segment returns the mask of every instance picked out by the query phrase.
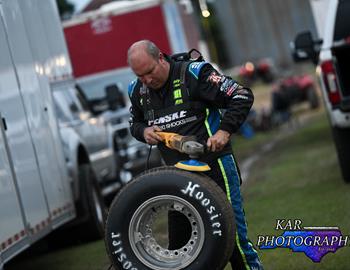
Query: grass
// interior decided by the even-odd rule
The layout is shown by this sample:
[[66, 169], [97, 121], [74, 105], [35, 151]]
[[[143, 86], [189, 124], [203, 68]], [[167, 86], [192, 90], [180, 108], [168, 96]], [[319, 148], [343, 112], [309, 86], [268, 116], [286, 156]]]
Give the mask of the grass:
[[[339, 226], [344, 235], [350, 235], [350, 213], [347, 207], [350, 200], [350, 186], [344, 183], [341, 177], [327, 119], [324, 115], [316, 117], [312, 124], [286, 139], [278, 143], [273, 150], [256, 163], [250, 177], [249, 183], [242, 188], [245, 201], [245, 209], [249, 227], [249, 236], [253, 243], [257, 243], [258, 235], [281, 235], [280, 231], [275, 231], [276, 219], [301, 219], [304, 226]], [[315, 264], [302, 253], [294, 253], [289, 249], [260, 250], [259, 254], [266, 269], [349, 269], [350, 258], [349, 253], [349, 247], [345, 247], [332, 254], [326, 254], [321, 263]], [[232, 269], [228, 266], [225, 270]]]
[[9, 265], [5, 265], [5, 270], [17, 270], [21, 269], [32, 270], [100, 270], [107, 270], [109, 266], [109, 262], [105, 250], [104, 241], [99, 241], [81, 245], [76, 245], [72, 247], [67, 247], [63, 249], [51, 251], [43, 254], [36, 254], [37, 252], [30, 251], [24, 254], [17, 260], [12, 261]]
[[[249, 229], [249, 236], [253, 243], [257, 243], [258, 235], [282, 234], [280, 231], [274, 231], [276, 219], [303, 219], [303, 226], [339, 226], [343, 234], [350, 235], [350, 213], [348, 209], [350, 198], [350, 185], [345, 184], [341, 179], [327, 118], [323, 115], [313, 117], [312, 123], [277, 143], [274, 148], [253, 166], [249, 181], [242, 186], [245, 208]], [[25, 257], [12, 263], [6, 270], [24, 269], [31, 270], [71, 270], [89, 269], [94, 270], [107, 269], [109, 264], [102, 241], [92, 243], [51, 252], [40, 256]], [[327, 254], [319, 264], [314, 263], [302, 253], [295, 253], [288, 249], [282, 248], [271, 250], [259, 250], [259, 254], [266, 269], [309, 269], [336, 270], [349, 269], [350, 259], [350, 247], [345, 247], [332, 254]], [[266, 133], [260, 135], [251, 141], [235, 141], [239, 154], [253, 152], [256, 147], [269, 140], [273, 134]], [[224, 270], [230, 270], [231, 266], [227, 266]]]
[[239, 162], [247, 158], [253, 154], [258, 150], [265, 144], [269, 142], [272, 138], [278, 134], [278, 130], [271, 130], [269, 131], [256, 133], [252, 139], [247, 139], [242, 136], [238, 135], [233, 135], [232, 142], [231, 140], [233, 150], [235, 155]]

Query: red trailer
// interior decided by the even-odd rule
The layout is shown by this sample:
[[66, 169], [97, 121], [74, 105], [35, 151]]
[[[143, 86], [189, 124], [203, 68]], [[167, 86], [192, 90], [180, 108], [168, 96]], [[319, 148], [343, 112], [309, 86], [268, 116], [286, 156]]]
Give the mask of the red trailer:
[[95, 11], [81, 14], [63, 23], [66, 38], [70, 56], [72, 61], [75, 76], [82, 87], [88, 95], [102, 91], [107, 84], [117, 83], [122, 89], [126, 90], [128, 82], [134, 77], [127, 65], [127, 50], [132, 43], [138, 40], [147, 39], [154, 41], [163, 52], [170, 54], [186, 51], [192, 48], [200, 49], [198, 29], [194, 21], [194, 16], [190, 12], [191, 6], [178, 5], [177, 1], [170, 0], [166, 1], [154, 0], [140, 0], [136, 1], [120, 1], [112, 2]]

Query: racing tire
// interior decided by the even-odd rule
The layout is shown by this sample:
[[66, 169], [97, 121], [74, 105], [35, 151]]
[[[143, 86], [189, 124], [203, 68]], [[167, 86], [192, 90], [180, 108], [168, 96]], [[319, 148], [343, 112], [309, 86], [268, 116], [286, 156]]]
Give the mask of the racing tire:
[[[127, 184], [114, 199], [110, 208], [106, 224], [106, 230], [105, 241], [107, 252], [115, 269], [146, 270], [164, 270], [168, 269], [177, 270], [181, 269], [192, 270], [201, 270], [205, 269], [220, 270], [224, 268], [232, 254], [235, 243], [234, 237], [235, 233], [234, 214], [231, 206], [222, 190], [214, 181], [203, 175], [185, 171], [171, 167], [161, 167], [146, 171]], [[158, 215], [162, 210], [166, 212], [176, 211], [183, 214], [187, 219], [191, 228], [186, 244], [175, 249], [168, 249], [167, 244], [161, 244], [156, 238], [154, 225], [157, 221]]]
[[91, 165], [87, 164], [79, 165], [79, 173], [81, 198], [84, 211], [86, 217], [86, 221], [81, 225], [81, 229], [80, 234], [83, 240], [93, 240], [102, 239], [104, 236], [104, 227], [107, 216], [106, 206], [103, 198], [102, 193], [93, 171]]
[[344, 128], [332, 127], [333, 135], [336, 148], [340, 167], [343, 178], [345, 182], [350, 183], [350, 166], [349, 168], [350, 160], [350, 128]]

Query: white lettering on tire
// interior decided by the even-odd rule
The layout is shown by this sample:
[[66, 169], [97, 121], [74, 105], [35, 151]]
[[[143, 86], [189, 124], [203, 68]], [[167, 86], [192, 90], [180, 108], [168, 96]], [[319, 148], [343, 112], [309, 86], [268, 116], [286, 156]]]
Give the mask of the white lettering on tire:
[[124, 250], [122, 246], [121, 235], [120, 233], [116, 233], [112, 232], [111, 235], [112, 242], [112, 246], [116, 248], [111, 252], [112, 254], [117, 256], [117, 260], [121, 263], [122, 268], [128, 270], [138, 270], [138, 268], [134, 267], [133, 266], [132, 262], [128, 260], [127, 255], [122, 251]]
[[194, 184], [190, 181], [189, 180], [187, 187], [181, 190], [182, 193], [189, 196], [190, 197], [195, 199], [200, 202], [202, 206], [206, 207], [206, 212], [209, 214], [211, 223], [211, 227], [213, 228], [212, 234], [215, 235], [222, 236], [222, 232], [219, 228], [221, 227], [221, 223], [217, 220], [221, 215], [221, 213], [218, 213], [215, 207], [216, 206], [211, 205], [211, 203], [210, 199], [206, 197], [204, 192], [199, 190], [201, 188], [199, 184]]

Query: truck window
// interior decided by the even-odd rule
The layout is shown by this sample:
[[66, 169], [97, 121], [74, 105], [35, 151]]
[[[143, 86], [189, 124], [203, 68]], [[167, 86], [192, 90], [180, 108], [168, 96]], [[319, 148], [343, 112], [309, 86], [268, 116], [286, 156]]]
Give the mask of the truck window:
[[89, 100], [100, 99], [101, 99], [105, 98], [105, 94], [103, 90], [103, 87], [97, 87], [93, 85], [86, 87], [83, 88], [83, 91], [86, 96]]
[[75, 119], [80, 119], [80, 116], [84, 111], [83, 107], [76, 95], [76, 91], [75, 87], [72, 87], [63, 92], [64, 95], [67, 103], [74, 118]]
[[58, 118], [59, 122], [63, 123], [68, 122], [73, 120], [73, 118], [69, 107], [67, 104], [66, 100], [62, 91], [53, 91], [54, 102], [56, 111], [56, 114]]
[[87, 101], [81, 92], [76, 88], [74, 88], [74, 91], [82, 107], [85, 111], [90, 111], [90, 108]]
[[57, 102], [55, 98], [54, 100], [54, 105], [57, 118], [60, 123], [65, 123], [70, 121], [70, 120], [66, 114], [65, 114], [60, 106]]
[[[78, 120], [80, 119], [80, 113], [84, 110], [79, 102], [79, 101], [74, 95], [74, 90], [72, 89], [65, 89], [63, 90], [58, 90], [53, 92], [54, 99], [57, 104], [58, 105], [56, 106], [60, 108], [61, 116], [62, 121], [63, 119]], [[60, 115], [59, 113], [58, 116]]]
[[340, 0], [338, 6], [336, 17], [335, 27], [334, 32], [334, 39], [332, 40], [337, 41], [346, 38], [350, 36], [350, 1], [348, 0]]

